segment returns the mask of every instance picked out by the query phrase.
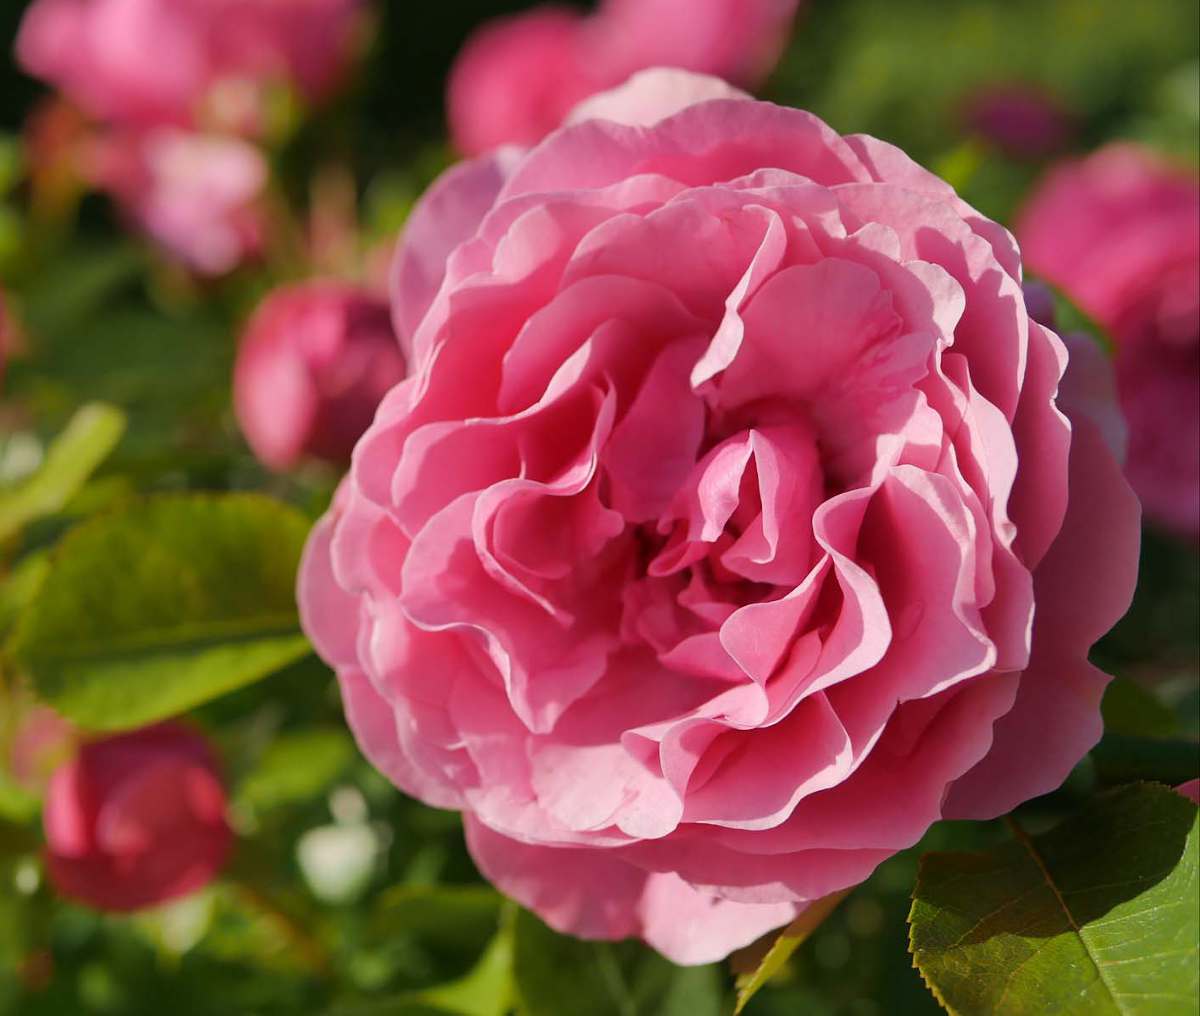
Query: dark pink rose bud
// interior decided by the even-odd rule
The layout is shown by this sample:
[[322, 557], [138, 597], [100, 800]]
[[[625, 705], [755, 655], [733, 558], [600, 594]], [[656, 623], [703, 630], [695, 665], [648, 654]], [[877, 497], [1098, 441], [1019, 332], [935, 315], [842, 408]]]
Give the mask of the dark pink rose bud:
[[1030, 280], [1023, 283], [1023, 292], [1026, 308], [1030, 318], [1046, 327], [1055, 328], [1056, 312], [1054, 296], [1049, 287], [1042, 283], [1035, 280]]
[[1034, 159], [1051, 153], [1063, 147], [1071, 132], [1070, 117], [1051, 95], [1026, 85], [1015, 84], [989, 88], [974, 95], [965, 108], [964, 119], [967, 127], [1004, 152], [1016, 158]]
[[212, 880], [230, 851], [231, 831], [226, 820], [226, 797], [210, 747], [198, 734], [178, 724], [165, 724], [84, 744], [76, 757], [59, 768], [51, 780], [44, 811], [47, 870], [59, 893], [105, 911], [132, 911], [162, 903], [199, 889]]
[[1183, 784], [1176, 787], [1175, 790], [1179, 793], [1200, 806], [1200, 779], [1196, 779]]
[[316, 281], [278, 289], [261, 305], [249, 323], [241, 345], [234, 377], [234, 406], [245, 437], [259, 459], [272, 469], [285, 470], [310, 456], [338, 463], [346, 463], [357, 440], [369, 425], [384, 394], [404, 377], [406, 363], [392, 328], [388, 301], [355, 285], [333, 281]]

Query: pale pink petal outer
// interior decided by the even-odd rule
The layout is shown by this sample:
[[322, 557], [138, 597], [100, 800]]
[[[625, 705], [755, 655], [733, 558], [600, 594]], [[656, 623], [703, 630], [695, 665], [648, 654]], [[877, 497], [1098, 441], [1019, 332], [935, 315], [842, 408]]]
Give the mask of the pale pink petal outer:
[[523, 154], [520, 148], [504, 147], [481, 157], [463, 162], [451, 169], [426, 191], [409, 216], [395, 253], [391, 275], [391, 287], [395, 328], [411, 364], [412, 342], [418, 327], [442, 283], [446, 261], [454, 249], [473, 235], [494, 203], [505, 181]]
[[652, 68], [637, 73], [617, 87], [585, 99], [568, 114], [564, 123], [571, 124], [593, 119], [601, 119], [632, 126], [650, 126], [698, 102], [714, 99], [751, 99], [749, 95], [717, 78], [672, 68]]
[[[1104, 437], [1104, 424], [1087, 416], [1088, 394], [1098, 384], [1085, 375], [1103, 363], [1082, 354], [1070, 361], [1060, 399], [1072, 423], [1068, 508], [1062, 529], [1034, 575], [1036, 609], [1030, 666], [1023, 672], [1015, 708], [995, 724], [993, 747], [981, 763], [952, 785], [944, 810], [948, 818], [994, 818], [1033, 797], [1054, 790], [1101, 736], [1100, 700], [1110, 677], [1087, 661], [1087, 651], [1128, 609], [1136, 582], [1140, 541], [1140, 507]], [[1073, 402], [1076, 391], [1085, 397]]]

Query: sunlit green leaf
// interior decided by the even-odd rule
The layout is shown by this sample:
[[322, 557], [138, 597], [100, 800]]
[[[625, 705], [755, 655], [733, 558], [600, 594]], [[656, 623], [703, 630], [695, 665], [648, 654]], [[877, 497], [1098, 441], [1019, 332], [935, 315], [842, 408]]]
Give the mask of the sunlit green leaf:
[[922, 861], [910, 920], [911, 952], [926, 982], [947, 1009], [963, 1016], [1039, 1013], [1160, 1016], [1196, 1011], [1200, 1001], [1198, 851], [1197, 807], [1167, 787], [1137, 783], [1102, 795], [1081, 813], [1043, 834], [1030, 836], [1014, 825], [1015, 839], [981, 854], [928, 854]]
[[22, 615], [10, 643], [11, 652], [28, 673], [39, 696], [80, 725], [95, 729], [127, 729], [174, 715], [269, 674], [308, 653], [308, 645], [299, 628], [294, 596], [295, 575], [308, 524], [304, 516], [277, 502], [255, 495], [165, 495], [146, 499], [80, 525], [63, 540], [36, 597]]
[[31, 521], [59, 511], [78, 493], [95, 470], [115, 448], [125, 428], [124, 413], [111, 405], [94, 403], [80, 408], [65, 429], [51, 444], [41, 465], [35, 472], [13, 488], [0, 490], [0, 543], [10, 538]]

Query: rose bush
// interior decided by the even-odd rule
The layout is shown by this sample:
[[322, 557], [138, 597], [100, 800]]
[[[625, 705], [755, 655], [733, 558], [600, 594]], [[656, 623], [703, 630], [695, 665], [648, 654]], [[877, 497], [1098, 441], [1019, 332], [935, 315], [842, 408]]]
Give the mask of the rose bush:
[[273, 469], [289, 469], [307, 455], [345, 464], [355, 444], [370, 423], [382, 396], [405, 376], [405, 363], [392, 327], [387, 301], [350, 283], [320, 280], [284, 287], [273, 292], [256, 311], [241, 342], [234, 377], [234, 404], [243, 433], [260, 460]]
[[1111, 332], [1117, 344], [1116, 369], [1120, 400], [1129, 423], [1128, 474], [1149, 518], [1193, 540], [1200, 539], [1200, 184], [1194, 175], [1166, 164], [1150, 153], [1125, 143], [1054, 168], [1026, 203], [1016, 227], [1029, 267], [1057, 284]]
[[226, 798], [213, 755], [202, 736], [175, 723], [161, 725], [85, 743], [76, 755], [53, 773], [44, 808], [47, 871], [57, 891], [105, 911], [135, 911], [182, 896], [207, 884], [224, 863], [233, 838], [225, 816]]
[[[992, 817], [1055, 787], [1098, 737], [1104, 675], [1087, 661], [1088, 648], [1127, 608], [1136, 573], [1138, 508], [1097, 425], [1056, 398], [1068, 355], [1058, 336], [1030, 320], [1021, 297], [1021, 260], [1012, 238], [895, 148], [867, 136], [840, 136], [809, 113], [747, 100], [704, 78], [648, 73], [527, 153], [510, 149], [451, 170], [414, 211], [396, 263], [394, 315], [410, 349], [412, 375], [385, 398], [329, 513], [313, 532], [298, 588], [305, 627], [340, 679], [349, 720], [366, 755], [408, 794], [465, 813], [468, 844], [483, 874], [555, 927], [588, 938], [639, 936], [680, 963], [708, 962], [788, 921], [809, 901], [858, 882], [942, 817]], [[1100, 359], [1081, 354], [1079, 388], [1091, 395]]]

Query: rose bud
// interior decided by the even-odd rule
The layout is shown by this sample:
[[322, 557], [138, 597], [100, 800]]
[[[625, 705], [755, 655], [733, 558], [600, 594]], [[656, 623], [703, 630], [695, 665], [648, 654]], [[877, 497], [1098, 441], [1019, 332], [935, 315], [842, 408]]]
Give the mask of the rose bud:
[[117, 132], [96, 141], [91, 147], [86, 168], [93, 183], [109, 192], [132, 224], [193, 272], [207, 277], [226, 274], [257, 254], [263, 245], [264, 217], [259, 203], [268, 178], [268, 167], [260, 150], [247, 142], [229, 136], [197, 134], [166, 127], [141, 133]]
[[258, 458], [271, 469], [287, 470], [307, 456], [344, 464], [361, 434], [368, 426], [383, 395], [405, 377], [405, 360], [392, 328], [388, 303], [368, 290], [337, 281], [314, 281], [282, 288], [269, 295], [250, 320], [240, 345], [234, 377], [234, 405], [243, 434]]
[[1173, 167], [1140, 148], [1122, 143], [1052, 169], [1027, 202], [1018, 219], [1017, 231], [1028, 268], [1059, 286], [1110, 333], [1116, 345], [1117, 390], [1129, 425], [1129, 447], [1126, 470], [1150, 520], [1190, 540], [1200, 539], [1200, 183], [1194, 173]]
[[560, 125], [569, 111], [588, 96], [621, 83], [638, 70], [662, 65], [709, 73], [742, 84], [755, 85], [770, 72], [778, 58], [799, 5], [798, 0], [606, 0], [594, 15], [586, 17], [570, 9], [551, 5], [486, 23], [466, 42], [449, 76], [447, 100], [451, 130], [458, 149], [474, 155], [507, 144], [533, 144]]
[[101, 910], [122, 912], [146, 908], [188, 894], [208, 884], [223, 865], [233, 839], [226, 818], [226, 797], [210, 747], [200, 735], [173, 722], [85, 743], [74, 758], [60, 767], [51, 779], [44, 810], [47, 868], [52, 883], [60, 893]]
[[1011, 157], [1022, 159], [1037, 159], [1061, 149], [1071, 134], [1071, 119], [1052, 96], [1027, 85], [1012, 84], [994, 86], [980, 91], [970, 98], [963, 112], [963, 119], [969, 129]]
[[679, 963], [710, 963], [794, 918], [809, 902], [856, 884], [943, 818], [992, 818], [1057, 787], [1101, 735], [1100, 698], [1109, 678], [1087, 661], [1089, 648], [1128, 608], [1136, 576], [1140, 510], [1090, 408], [1103, 358], [1073, 355], [1055, 334], [1030, 319], [1022, 301], [1020, 254], [1011, 236], [893, 146], [862, 135], [843, 137], [808, 112], [757, 102], [683, 72], [648, 72], [526, 153], [510, 150], [452, 170], [413, 211], [398, 255], [395, 317], [411, 335], [413, 376], [384, 398], [329, 512], [311, 534], [298, 581], [303, 625], [340, 680], [349, 722], [367, 756], [402, 789], [431, 805], [463, 811], [469, 849], [486, 877], [559, 930], [595, 940], [638, 936]]
[[[346, 60], [361, 7], [361, 0], [116, 0], [35, 0], [23, 17], [16, 44], [18, 60], [27, 72], [52, 84], [93, 117], [127, 127], [172, 126], [194, 128], [204, 125], [255, 131], [261, 123], [266, 87], [285, 83], [313, 101], [324, 96], [337, 82]], [[230, 112], [231, 98], [250, 88], [249, 103], [234, 101]]]

